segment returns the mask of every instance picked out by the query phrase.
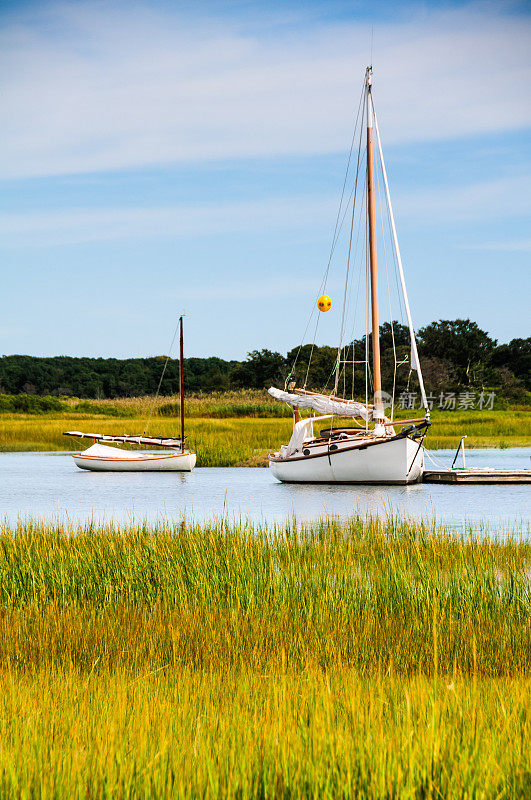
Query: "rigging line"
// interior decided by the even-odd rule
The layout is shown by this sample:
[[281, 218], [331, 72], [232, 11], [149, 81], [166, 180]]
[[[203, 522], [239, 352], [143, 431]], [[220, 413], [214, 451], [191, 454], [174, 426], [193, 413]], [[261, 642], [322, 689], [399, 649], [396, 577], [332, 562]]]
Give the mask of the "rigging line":
[[[349, 238], [349, 242], [345, 280], [345, 285], [341, 321], [339, 342], [338, 347], [338, 355], [339, 357], [343, 342], [344, 327], [348, 292], [348, 281], [349, 281], [353, 231], [355, 218], [356, 201], [359, 173], [362, 135], [363, 131], [361, 124], [360, 129], [360, 136], [358, 150], [356, 173], [354, 188], [354, 194]], [[339, 373], [336, 372], [334, 393], [337, 393], [339, 378]], [[365, 95], [367, 91], [367, 81], [364, 82]]]
[[391, 422], [394, 418], [394, 410], [395, 392], [396, 378], [397, 362], [392, 309], [389, 280], [389, 273], [387, 259], [387, 253], [385, 243], [384, 221], [381, 197], [379, 171], [377, 168], [376, 173], [376, 183], [380, 213], [382, 236], [382, 246], [386, 280], [389, 309], [391, 333], [394, 362], [392, 399], [391, 408]]
[[[361, 222], [365, 206], [365, 198], [366, 190], [364, 186], [361, 202], [358, 203], [359, 207], [357, 229], [356, 240], [351, 261], [352, 261], [353, 268], [352, 273], [354, 271], [359, 252], [359, 244], [361, 228]], [[351, 280], [349, 287], [347, 302], [347, 308], [350, 308], [353, 284]], [[355, 320], [356, 309], [354, 309], [354, 318]], [[358, 278], [358, 290], [359, 288], [359, 276]], [[359, 275], [361, 274], [361, 269]]]
[[[350, 265], [352, 242], [352, 237], [355, 215], [355, 210], [353, 205], [353, 211], [350, 230], [349, 243], [345, 280], [345, 284], [343, 304], [341, 321], [339, 342], [338, 349], [338, 359], [342, 348], [343, 340], [344, 326], [348, 293], [348, 284], [350, 272]], [[339, 372], [336, 370], [334, 393], [337, 394], [339, 378]]]
[[[311, 312], [306, 325], [302, 339], [297, 350], [297, 352], [291, 366], [291, 372], [293, 372], [296, 366], [301, 350], [303, 346], [306, 335], [312, 321], [315, 311], [315, 304]], [[315, 337], [319, 321], [319, 317], [317, 315]]]
[[[341, 232], [354, 194], [354, 186], [350, 193], [343, 215], [336, 240], [333, 245], [332, 255], [334, 253]], [[325, 290], [328, 276], [328, 267], [325, 274], [322, 280], [319, 291], [321, 292]], [[362, 153], [362, 158], [365, 153], [365, 148], [363, 148]], [[362, 127], [363, 125], [363, 119], [362, 121]]]
[[[355, 355], [355, 348], [354, 344], [355, 338], [355, 328], [360, 291], [361, 281], [363, 270], [360, 263], [360, 268], [358, 272], [358, 279], [356, 291], [356, 298], [353, 311], [352, 330], [352, 342], [347, 347], [346, 359], [352, 347], [352, 358], [354, 361]], [[363, 250], [360, 254], [359, 246], [359, 242], [361, 230], [361, 221], [365, 211], [366, 205], [366, 188], [364, 185], [364, 189], [359, 206], [359, 210], [357, 232], [356, 241], [352, 263], [355, 264], [359, 254], [360, 256], [360, 262], [363, 256]], [[352, 399], [354, 396], [354, 376], [355, 364], [352, 368], [351, 393]], [[347, 305], [349, 308], [353, 286], [351, 281], [348, 294]], [[346, 364], [344, 368], [346, 374]]]
[[[342, 189], [339, 207], [336, 219], [331, 249], [325, 274], [324, 282], [326, 286], [326, 278], [331, 262], [333, 254], [341, 228], [338, 231], [338, 226], [342, 208], [346, 185], [347, 183], [356, 135], [360, 111], [364, 97], [365, 91], [365, 82], [364, 84], [359, 101], [353, 133], [349, 151], [346, 170]], [[363, 124], [364, 112], [364, 103], [363, 106], [361, 128]], [[349, 202], [347, 202], [347, 210], [348, 208]], [[349, 199], [352, 195], [352, 192]]]
[[166, 358], [162, 372], [158, 385], [155, 396], [152, 403], [145, 425], [144, 430], [142, 435], [145, 436], [147, 432], [149, 424], [153, 414], [155, 407], [160, 391], [162, 383], [166, 370], [171, 354], [177, 333], [179, 329], [179, 321], [178, 321], [173, 335], [167, 357]]
[[[313, 317], [316, 312], [315, 307], [313, 307], [306, 325], [302, 340], [299, 345], [296, 355], [291, 367], [291, 371], [293, 371], [298, 360], [304, 341], [307, 332], [311, 324]], [[333, 245], [334, 251], [349, 208], [351, 200], [354, 194], [354, 187], [349, 196], [338, 232], [338, 237]], [[321, 282], [318, 294], [324, 293], [326, 287], [328, 267], [326, 273]], [[320, 319], [319, 313], [317, 316], [316, 330], [317, 330]], [[364, 148], [361, 155], [363, 156], [365, 152], [365, 148]]]
[[[361, 128], [363, 124], [365, 108], [363, 102], [365, 87], [364, 82], [359, 102], [349, 152], [343, 185], [332, 240], [331, 248], [326, 269], [319, 288], [319, 295], [325, 291], [329, 271], [335, 248], [337, 244], [350, 203], [353, 192], [352, 190], [347, 201], [341, 223], [339, 224], [348, 177], [352, 155], [358, 124], [360, 109], [362, 110]], [[303, 336], [292, 365], [291, 370], [293, 371], [295, 367], [308, 330], [311, 324], [315, 308], [312, 308]], [[319, 317], [318, 315], [317, 320], [315, 338], [317, 330]]]
[[[350, 193], [348, 200], [346, 204], [337, 235], [336, 239], [333, 245], [332, 252], [332, 256], [335, 251], [335, 249], [339, 240], [339, 236], [342, 230], [354, 193], [354, 186]], [[328, 267], [321, 283], [322, 290], [326, 289], [326, 285], [328, 274]], [[365, 151], [363, 149], [363, 154]]]
[[[394, 328], [390, 303], [391, 329], [391, 333], [393, 341], [394, 366], [393, 375], [392, 407], [391, 412], [391, 420], [394, 421], [394, 409], [396, 390], [397, 372], [398, 368], [404, 364], [408, 364], [409, 370], [407, 388], [409, 391], [409, 383], [411, 376], [411, 365], [408, 356], [403, 360], [397, 363], [396, 350], [394, 332]], [[396, 252], [393, 246], [391, 251], [398, 302], [398, 315], [400, 323], [404, 326], [405, 314], [404, 300], [399, 285], [399, 272]], [[391, 221], [391, 211], [389, 205], [389, 198], [385, 192], [385, 206], [387, 214], [387, 226], [389, 237], [393, 242], [393, 235]], [[389, 299], [390, 299], [389, 277], [386, 270]], [[379, 159], [379, 167], [383, 177], [383, 169], [381, 159]], [[380, 199], [379, 182], [378, 184], [378, 191]], [[376, 177], [379, 181], [379, 172]], [[382, 227], [383, 225], [383, 214], [382, 216]]]
[[[348, 162], [338, 215], [328, 264], [320, 286], [319, 293], [325, 291], [331, 261], [352, 199], [352, 210], [353, 216], [355, 212], [356, 190], [358, 178], [362, 134], [365, 115], [365, 104], [361, 105], [364, 98], [363, 90], [358, 108], [358, 112], [350, 149]], [[338, 221], [343, 199], [346, 182], [348, 175], [356, 133], [358, 123], [360, 107], [362, 108], [362, 115], [360, 127], [360, 140], [358, 146], [356, 177], [354, 186], [351, 191], [338, 229]], [[320, 317], [318, 313], [314, 335], [303, 388], [306, 388], [310, 368], [317, 337], [317, 333]], [[292, 368], [293, 370], [298, 359], [303, 342], [301, 342]], [[305, 336], [311, 322], [315, 309], [314, 307], [305, 331]]]
[[[354, 358], [354, 352], [355, 330], [356, 321], [360, 292], [361, 282], [361, 278], [363, 271], [361, 263], [358, 273], [358, 280], [356, 292], [356, 298], [353, 311], [352, 330], [352, 344], [353, 360]], [[362, 198], [360, 206], [356, 242], [354, 260], [354, 264], [359, 252], [358, 248], [361, 230], [361, 222], [366, 206], [366, 187], [364, 187]], [[354, 368], [353, 366], [352, 377], [352, 398], [354, 395]], [[349, 293], [349, 304], [350, 302], [350, 291]]]
[[[313, 315], [316, 313], [315, 304], [313, 304], [304, 332], [291, 367], [291, 373], [295, 369], [301, 351], [309, 328], [312, 323]], [[337, 241], [337, 239], [332, 245], [332, 249], [327, 267], [324, 275], [319, 286], [318, 295], [323, 294], [326, 288], [326, 284], [331, 261]], [[338, 234], [338, 238], [342, 228], [346, 214], [350, 205], [350, 200], [354, 190], [351, 191], [341, 223]], [[317, 332], [320, 318], [318, 313], [315, 326], [314, 339], [314, 344], [317, 337]]]
[[[361, 222], [365, 210], [366, 198], [366, 189], [364, 186], [364, 189], [361, 202], [359, 204], [358, 221], [356, 241], [354, 248], [354, 254], [352, 259], [353, 269], [355, 265], [359, 250], [358, 248], [361, 230]], [[358, 302], [362, 271], [360, 268], [358, 275], [358, 282], [356, 296], [356, 300], [354, 312], [353, 329], [352, 338], [354, 342], [354, 328]], [[352, 294], [352, 281], [350, 281], [347, 300], [347, 308], [349, 308]], [[354, 354], [354, 346], [352, 341], [352, 345], [347, 345], [347, 350], [344, 354], [344, 360], [346, 360], [351, 346]], [[345, 384], [346, 378], [346, 365], [344, 365], [341, 373]], [[352, 397], [353, 395], [353, 386], [352, 388]]]
[[[366, 79], [365, 79], [360, 98], [349, 153], [343, 186], [334, 231], [330, 253], [326, 269], [319, 288], [319, 295], [325, 291], [330, 267], [332, 259], [350, 204], [354, 192], [353, 188], [345, 205], [343, 215], [338, 229], [339, 219], [343, 205], [344, 194], [348, 177], [360, 112], [360, 107], [362, 112], [360, 127], [360, 139], [365, 115], [365, 104], [363, 103]], [[302, 339], [300, 343], [294, 360], [291, 367], [291, 371], [294, 371], [308, 330], [311, 324], [315, 310], [315, 305], [310, 314]], [[314, 340], [312, 346], [312, 356], [315, 344], [320, 317], [318, 314], [314, 336]]]
[[435, 466], [437, 468], [441, 470], [448, 471], [448, 467], [433, 456], [433, 451], [428, 450], [428, 448], [425, 448], [425, 454], [429, 459]]
[[[394, 274], [397, 293], [398, 301], [400, 323], [403, 325], [407, 322], [406, 317], [404, 300], [402, 294], [399, 283], [399, 272], [396, 252], [394, 246], [391, 248], [394, 270]], [[405, 359], [397, 363], [395, 351], [395, 362], [393, 380], [393, 412], [394, 410], [394, 400], [395, 396], [397, 371], [399, 367], [405, 364], [409, 367], [409, 372], [407, 382], [407, 391], [409, 391], [409, 386], [412, 372], [410, 359], [407, 354]], [[387, 194], [385, 194], [385, 204], [387, 212], [387, 224], [389, 235], [392, 241], [393, 235], [391, 221], [391, 213]], [[380, 161], [380, 170], [382, 169]]]
[[312, 345], [309, 357], [308, 362], [303, 388], [306, 389], [307, 383], [308, 381], [310, 368], [316, 341], [317, 337], [317, 332], [320, 320], [319, 316], [317, 316]]
[[328, 386], [335, 371], [336, 371], [337, 359], [327, 378], [325, 383], [321, 388], [319, 393], [325, 395], [329, 397], [334, 393], [330, 392], [327, 392]]
[[[403, 299], [399, 284], [398, 266], [395, 249], [392, 246], [391, 251], [393, 261], [395, 281], [396, 285], [399, 311], [398, 312], [401, 324], [404, 324], [405, 314]], [[385, 205], [387, 212], [387, 224], [389, 236], [392, 242], [392, 231], [389, 207], [386, 194], [385, 197]]]
[[412, 361], [414, 357], [418, 382], [422, 400], [422, 404], [428, 417], [430, 413], [428, 406], [418, 353], [414, 328], [410, 310], [405, 279], [400, 252], [391, 201], [385, 165], [380, 137], [377, 117], [374, 108], [374, 104], [372, 104], [378, 149], [380, 156], [382, 171], [389, 208], [393, 237], [393, 243], [395, 248], [404, 302], [410, 333], [411, 353]]
[[[348, 210], [350, 207], [351, 201], [355, 193], [355, 188], [354, 186], [350, 193], [343, 215], [336, 240], [333, 244], [332, 251], [332, 255], [335, 250]], [[299, 357], [300, 351], [302, 348], [306, 334], [310, 326], [315, 311], [315, 307], [313, 307], [304, 332], [303, 339], [299, 345], [295, 359], [291, 368], [293, 372]], [[326, 288], [327, 279], [330, 262], [325, 274], [321, 282], [318, 293], [320, 294], [324, 292]], [[312, 355], [316, 341], [317, 331], [320, 319], [320, 315], [318, 313], [312, 348]], [[362, 155], [366, 152], [363, 148]], [[363, 118], [362, 120], [362, 127], [363, 125]]]

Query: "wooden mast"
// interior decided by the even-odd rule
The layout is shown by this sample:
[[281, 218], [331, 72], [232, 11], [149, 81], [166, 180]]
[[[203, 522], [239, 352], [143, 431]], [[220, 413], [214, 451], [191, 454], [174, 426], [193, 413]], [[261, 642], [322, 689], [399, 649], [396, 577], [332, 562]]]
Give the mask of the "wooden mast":
[[180, 361], [179, 365], [180, 381], [180, 409], [181, 431], [181, 452], [184, 453], [185, 447], [185, 412], [184, 389], [184, 353], [183, 330], [183, 314], [180, 317]]
[[377, 256], [375, 210], [374, 162], [373, 143], [373, 118], [371, 89], [372, 75], [372, 68], [368, 66], [366, 75], [367, 85], [367, 166], [368, 188], [368, 214], [370, 265], [371, 311], [372, 321], [372, 357], [374, 392], [374, 401], [373, 418], [375, 422], [375, 429], [377, 433], [384, 433], [383, 425], [384, 415], [381, 393], [381, 379], [378, 297]]

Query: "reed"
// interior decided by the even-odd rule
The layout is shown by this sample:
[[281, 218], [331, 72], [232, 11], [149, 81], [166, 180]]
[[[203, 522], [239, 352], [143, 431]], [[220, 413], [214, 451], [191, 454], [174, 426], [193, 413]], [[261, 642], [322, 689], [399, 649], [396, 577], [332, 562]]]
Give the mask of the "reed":
[[505, 679], [466, 681], [460, 678], [429, 680], [423, 676], [363, 678], [349, 669], [330, 675], [310, 669], [299, 675], [173, 670], [170, 665], [165, 670], [132, 678], [126, 673], [82, 675], [75, 670], [40, 670], [33, 674], [9, 670], [0, 673], [0, 735], [2, 742], [0, 793], [3, 798], [53, 798], [59, 800], [106, 798], [228, 798], [264, 800], [310, 798], [446, 798], [519, 798], [529, 797], [529, 684]]
[[[202, 418], [186, 420], [187, 443], [198, 452], [198, 466], [217, 467], [236, 465], [259, 456], [261, 464], [265, 465], [267, 452], [278, 448], [279, 442], [289, 440], [292, 422], [288, 419], [213, 419]], [[140, 433], [144, 430], [145, 418], [132, 418], [127, 421], [104, 417], [80, 417], [69, 415], [58, 418], [37, 418], [30, 416], [19, 415], [15, 418], [0, 417], [0, 451], [50, 451], [79, 450], [89, 446], [90, 442], [64, 437], [63, 432], [69, 429], [100, 432], [109, 434]], [[179, 424], [177, 419], [157, 418], [148, 429], [152, 435], [174, 436], [179, 435]]]
[[[200, 416], [190, 417], [187, 421], [188, 444], [198, 451], [198, 466], [232, 466], [245, 463], [265, 465], [267, 452], [278, 448], [279, 444], [289, 439], [291, 428], [291, 418], [255, 416], [229, 416], [230, 403], [218, 417], [206, 414], [206, 404]], [[36, 451], [80, 449], [84, 442], [62, 436], [64, 430], [72, 429], [117, 434], [143, 432], [147, 417], [138, 415], [133, 404], [130, 416], [77, 413], [73, 411], [56, 415], [0, 414], [0, 451]], [[434, 412], [433, 425], [426, 440], [427, 446], [432, 449], [457, 447], [461, 435], [467, 434], [467, 447], [528, 446], [531, 439], [531, 415], [523, 409], [510, 411], [458, 412]], [[178, 417], [155, 416], [150, 420], [149, 433], [170, 436], [178, 434]], [[401, 412], [401, 418], [407, 417], [409, 412]]]
[[528, 570], [531, 565], [531, 544], [511, 539], [501, 542], [470, 536], [452, 541], [442, 527], [390, 520], [354, 518], [345, 523], [329, 520], [306, 527], [263, 528], [247, 522], [232, 526], [223, 520], [206, 525], [161, 521], [157, 528], [105, 526], [64, 529], [27, 522], [0, 534], [1, 653], [12, 664], [50, 663], [89, 668], [97, 656], [101, 665], [111, 669], [131, 666], [130, 642], [135, 642], [134, 664], [155, 667], [169, 663], [213, 669], [220, 661], [226, 665], [267, 670], [286, 664], [300, 671], [311, 664], [326, 670], [348, 665], [362, 672], [380, 669], [403, 673], [434, 672], [433, 635], [436, 627], [438, 670], [491, 676], [524, 674], [530, 667]]
[[27, 522], [0, 530], [0, 794], [7, 798], [181, 797], [276, 798], [345, 797], [388, 798], [525, 797], [531, 785], [529, 639], [531, 545], [526, 539], [477, 537], [473, 531], [457, 539], [436, 524], [355, 518], [343, 523], [327, 520], [308, 526], [262, 527], [219, 520], [203, 526], [165, 521], [156, 526], [122, 527], [110, 524], [63, 527]]

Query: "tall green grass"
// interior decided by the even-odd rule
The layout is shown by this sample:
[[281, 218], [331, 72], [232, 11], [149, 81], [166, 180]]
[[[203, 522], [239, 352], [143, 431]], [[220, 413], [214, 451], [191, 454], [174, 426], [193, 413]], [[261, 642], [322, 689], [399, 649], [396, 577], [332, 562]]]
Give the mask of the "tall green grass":
[[[289, 440], [292, 428], [291, 419], [187, 419], [186, 430], [188, 445], [197, 451], [198, 456], [197, 465], [210, 467], [233, 466], [259, 457], [260, 464], [267, 464], [267, 451], [278, 449], [280, 443]], [[71, 415], [59, 418], [38, 418], [22, 415], [9, 419], [0, 416], [0, 451], [16, 451], [81, 450], [91, 445], [90, 441], [62, 436], [65, 430], [78, 430], [119, 435], [126, 433], [143, 433], [146, 419], [117, 420], [105, 417], [85, 418]], [[149, 432], [153, 435], [179, 436], [179, 420], [163, 418], [154, 420]]]
[[135, 665], [161, 666], [169, 662], [215, 670], [220, 658], [225, 665], [269, 669], [287, 665], [299, 670], [311, 665], [325, 669], [347, 665], [363, 672], [381, 669], [408, 674], [458, 671], [465, 674], [516, 675], [526, 672], [531, 664], [529, 645], [529, 575], [531, 544], [516, 541], [450, 540], [443, 529], [401, 521], [355, 518], [344, 524], [330, 520], [304, 528], [261, 528], [249, 523], [234, 527], [222, 521], [207, 526], [161, 523], [156, 529], [103, 527], [63, 530], [27, 523], [0, 535], [0, 590], [2, 651], [12, 664], [36, 661], [89, 668], [95, 657], [110, 668], [130, 666], [129, 642], [135, 640]]
[[[211, 416], [205, 412], [202, 416], [189, 417], [187, 421], [187, 436], [189, 445], [198, 451], [198, 466], [231, 466], [246, 463], [266, 465], [267, 451], [275, 450], [290, 438], [292, 425], [291, 417], [271, 418], [254, 416], [251, 406], [248, 416]], [[143, 433], [147, 416], [127, 416], [125, 406], [120, 408], [120, 415], [91, 414], [72, 412], [56, 415], [0, 414], [0, 451], [65, 450], [83, 449], [87, 442], [64, 437], [63, 432], [69, 429], [108, 434]], [[528, 446], [531, 441], [531, 414], [522, 410], [509, 411], [461, 412], [435, 412], [426, 443], [429, 448], [456, 447], [462, 434], [467, 434], [467, 447]], [[174, 436], [179, 434], [179, 421], [177, 417], [155, 416], [151, 419], [148, 432], [154, 435]], [[402, 412], [402, 418], [407, 417], [407, 412]], [[276, 404], [277, 413], [282, 404]], [[100, 410], [107, 407], [102, 402]], [[395, 428], [401, 428], [398, 420]]]
[[[63, 397], [42, 397], [31, 395], [10, 395], [0, 394], [0, 414], [13, 413], [47, 414], [52, 413], [92, 415], [115, 417], [145, 418], [150, 414], [163, 417], [174, 417], [180, 414], [180, 396], [155, 398], [151, 396], [93, 400]], [[241, 416], [260, 417], [291, 417], [292, 412], [287, 406], [276, 401], [264, 390], [240, 390], [193, 394], [185, 397], [186, 414], [197, 418], [208, 417], [224, 418]]]
[[207, 798], [278, 800], [350, 798], [460, 800], [464, 798], [525, 800], [531, 787], [529, 751], [529, 683], [504, 679], [466, 681], [459, 677], [433, 680], [418, 674], [409, 678], [387, 676], [364, 678], [347, 669], [328, 675], [310, 668], [304, 674], [192, 670], [171, 667], [132, 678], [120, 671], [102, 674], [95, 672], [82, 674], [72, 669], [22, 672], [11, 669], [0, 672], [0, 740], [0, 795], [7, 800], [23, 798], [63, 800], [105, 798]]
[[531, 789], [530, 594], [531, 545], [526, 540], [478, 538], [472, 533], [456, 540], [438, 526], [355, 518], [342, 524], [328, 520], [305, 527], [262, 528], [250, 524], [228, 525], [223, 519], [205, 526], [163, 523], [155, 527], [84, 526], [63, 528], [28, 522], [0, 531], [0, 796], [8, 798], [331, 798], [521, 798]]

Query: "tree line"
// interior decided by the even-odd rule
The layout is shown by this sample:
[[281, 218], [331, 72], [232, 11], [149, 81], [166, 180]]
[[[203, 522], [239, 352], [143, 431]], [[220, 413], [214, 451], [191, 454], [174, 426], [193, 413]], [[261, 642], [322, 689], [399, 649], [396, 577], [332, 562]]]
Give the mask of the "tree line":
[[[505, 396], [523, 400], [531, 390], [531, 337], [500, 344], [470, 319], [434, 321], [417, 331], [417, 340], [425, 384], [430, 390], [495, 387]], [[159, 387], [166, 357], [119, 359], [110, 358], [38, 357], [23, 355], [11, 355], [0, 358], [0, 393], [48, 396], [70, 396], [95, 399], [153, 395]], [[208, 392], [244, 388], [260, 389], [273, 384], [283, 386], [287, 381], [319, 390], [331, 385], [338, 356], [337, 347], [305, 345], [290, 350], [286, 355], [266, 349], [250, 351], [244, 361], [228, 361], [217, 357], [184, 359], [184, 374], [188, 392]], [[382, 384], [400, 391], [410, 387], [417, 374], [412, 370], [408, 328], [398, 322], [380, 325]], [[340, 355], [339, 376], [339, 388], [361, 396], [365, 382], [366, 353], [371, 354], [371, 335], [345, 345]], [[162, 395], [178, 394], [179, 389], [179, 360], [169, 359], [159, 388]]]

